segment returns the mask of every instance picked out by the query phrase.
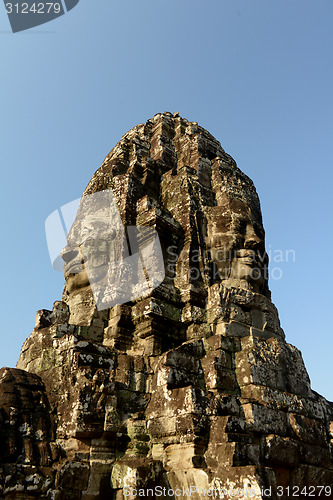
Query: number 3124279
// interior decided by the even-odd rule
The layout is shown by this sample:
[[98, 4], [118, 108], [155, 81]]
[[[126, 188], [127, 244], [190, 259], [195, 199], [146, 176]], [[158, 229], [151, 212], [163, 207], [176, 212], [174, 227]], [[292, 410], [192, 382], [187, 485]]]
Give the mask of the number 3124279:
[[59, 14], [61, 10], [61, 3], [41, 2], [34, 3], [29, 6], [29, 3], [6, 3], [6, 10], [8, 15], [13, 13], [18, 14], [51, 14], [49, 13]]

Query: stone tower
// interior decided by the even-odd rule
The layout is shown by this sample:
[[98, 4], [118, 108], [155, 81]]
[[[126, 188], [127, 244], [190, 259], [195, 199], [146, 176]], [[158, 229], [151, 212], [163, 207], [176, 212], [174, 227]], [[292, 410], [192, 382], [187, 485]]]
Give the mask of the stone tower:
[[[112, 150], [89, 183], [82, 197], [109, 190], [114, 194], [123, 227], [149, 227], [158, 233], [163, 255], [165, 278], [159, 285], [141, 297], [107, 308], [98, 308], [79, 250], [71, 240], [63, 252], [65, 264], [65, 285], [62, 300], [55, 302], [52, 311], [38, 310], [35, 328], [24, 344], [16, 369], [4, 368], [0, 371], [1, 493], [4, 499], [42, 498], [60, 500], [92, 499], [181, 498], [289, 498], [294, 494], [330, 498], [333, 481], [333, 405], [313, 391], [300, 352], [286, 341], [268, 286], [268, 261], [259, 199], [253, 184], [208, 131], [176, 114], [162, 113], [129, 131]], [[109, 272], [110, 255], [117, 255], [108, 237], [99, 237], [90, 264], [97, 277]], [[94, 225], [93, 209], [92, 218], [85, 226], [88, 233]]]

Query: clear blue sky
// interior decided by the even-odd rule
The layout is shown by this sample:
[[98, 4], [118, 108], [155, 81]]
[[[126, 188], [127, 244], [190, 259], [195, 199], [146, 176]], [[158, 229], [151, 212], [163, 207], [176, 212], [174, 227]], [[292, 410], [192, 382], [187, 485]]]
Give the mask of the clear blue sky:
[[12, 35], [4, 7], [0, 6], [1, 76], [1, 233], [1, 337], [0, 366], [15, 366], [22, 344], [33, 328], [36, 310], [52, 308], [52, 302], [62, 297], [63, 277], [50, 266], [44, 231], [44, 220], [56, 208], [79, 197], [91, 177], [109, 151], [126, 131], [162, 111], [175, 111], [207, 128], [236, 160], [240, 168], [254, 180], [261, 199], [268, 250], [295, 250], [296, 262], [271, 263], [271, 267], [280, 266], [282, 279], [270, 281], [270, 287], [288, 341], [301, 349], [314, 389], [333, 401], [332, 368], [333, 335], [332, 320], [332, 221], [333, 21], [333, 0], [170, 0], [166, 2], [159, 0], [81, 0], [71, 12], [34, 30]]

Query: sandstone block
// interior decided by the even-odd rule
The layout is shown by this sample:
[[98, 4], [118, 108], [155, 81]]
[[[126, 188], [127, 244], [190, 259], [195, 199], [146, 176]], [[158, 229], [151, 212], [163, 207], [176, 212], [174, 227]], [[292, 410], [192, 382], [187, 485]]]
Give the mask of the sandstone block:
[[263, 447], [264, 460], [267, 464], [271, 465], [275, 464], [276, 465], [294, 467], [298, 465], [299, 459], [299, 454], [300, 448], [297, 442], [289, 438], [283, 438], [279, 436], [270, 434], [264, 438]]
[[246, 422], [246, 429], [257, 432], [262, 432], [265, 434], [277, 434], [281, 436], [285, 435], [287, 431], [287, 416], [285, 412], [270, 409], [260, 405], [251, 403], [247, 403], [242, 405]]

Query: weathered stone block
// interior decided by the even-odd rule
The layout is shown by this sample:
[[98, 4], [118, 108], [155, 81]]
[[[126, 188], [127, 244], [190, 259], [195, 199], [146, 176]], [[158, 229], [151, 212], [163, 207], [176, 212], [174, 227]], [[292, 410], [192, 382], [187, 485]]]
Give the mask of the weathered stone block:
[[307, 491], [316, 494], [318, 493], [318, 487], [324, 486], [323, 491], [328, 494], [328, 498], [332, 495], [333, 471], [328, 469], [311, 465], [304, 465], [302, 464], [292, 471], [291, 474], [290, 486], [293, 487], [307, 486]]
[[232, 321], [229, 323], [220, 323], [216, 325], [216, 332], [214, 332], [218, 335], [223, 335], [231, 337], [245, 337], [250, 336], [251, 331], [250, 330], [250, 326], [247, 325], [236, 321]]
[[294, 467], [298, 465], [300, 448], [297, 442], [289, 438], [283, 438], [276, 435], [271, 434], [263, 438], [263, 455], [265, 463], [272, 465], [276, 465]]
[[180, 468], [185, 469], [196, 467], [197, 468], [201, 467], [205, 465], [205, 461], [203, 455], [204, 447], [193, 444], [187, 443], [185, 444], [172, 444], [166, 447], [164, 451], [164, 458], [165, 456], [164, 466], [167, 470]]
[[75, 491], [75, 490], [82, 491], [86, 490], [88, 483], [90, 471], [89, 465], [78, 462], [72, 462], [64, 465], [57, 475], [56, 483], [56, 487], [64, 490]]
[[260, 405], [252, 403], [247, 403], [242, 405], [246, 422], [246, 429], [256, 432], [261, 432], [265, 434], [278, 434], [282, 436], [286, 435], [287, 431], [287, 416], [285, 412], [270, 409]]
[[292, 436], [299, 439], [303, 442], [313, 444], [317, 444], [323, 446], [327, 446], [327, 436], [324, 428], [320, 425], [318, 420], [297, 414], [293, 413], [288, 413], [288, 424], [289, 430]]

